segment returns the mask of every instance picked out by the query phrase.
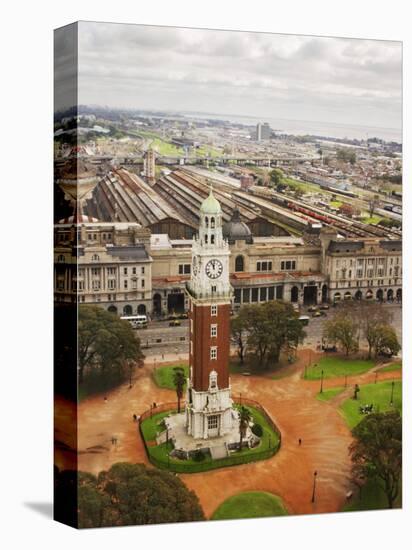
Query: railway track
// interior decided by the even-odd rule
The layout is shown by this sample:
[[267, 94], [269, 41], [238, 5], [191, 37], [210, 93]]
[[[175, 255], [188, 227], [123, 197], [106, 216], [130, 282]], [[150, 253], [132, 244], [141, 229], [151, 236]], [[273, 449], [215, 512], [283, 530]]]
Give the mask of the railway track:
[[371, 237], [387, 239], [401, 239], [401, 231], [369, 225], [338, 215], [325, 211], [320, 208], [289, 197], [287, 197], [272, 190], [265, 190], [265, 194], [254, 191], [259, 197], [264, 198], [269, 202], [273, 203], [278, 207], [282, 207], [287, 210], [292, 211], [294, 215], [299, 215], [305, 222], [312, 223], [320, 223], [323, 225], [335, 227], [343, 236], [351, 238], [366, 238]]

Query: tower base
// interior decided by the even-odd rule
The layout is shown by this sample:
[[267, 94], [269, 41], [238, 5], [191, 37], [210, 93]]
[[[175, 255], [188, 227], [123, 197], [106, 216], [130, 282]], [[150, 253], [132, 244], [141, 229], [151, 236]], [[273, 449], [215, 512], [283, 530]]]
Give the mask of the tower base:
[[[223, 458], [229, 455], [230, 451], [238, 449], [240, 437], [239, 430], [238, 421], [234, 421], [232, 427], [223, 435], [214, 437], [202, 438], [195, 438], [187, 433], [186, 418], [186, 413], [172, 414], [164, 419], [168, 434], [167, 438], [173, 442], [174, 448], [171, 454], [179, 458], [185, 459], [189, 458], [198, 452], [209, 453], [213, 459]], [[253, 434], [250, 428], [247, 428], [246, 434], [242, 442], [242, 447], [246, 447], [250, 448], [256, 446], [259, 442], [259, 438]], [[166, 439], [166, 432], [162, 432], [159, 437], [158, 443], [163, 443]], [[236, 415], [238, 411], [233, 411]]]

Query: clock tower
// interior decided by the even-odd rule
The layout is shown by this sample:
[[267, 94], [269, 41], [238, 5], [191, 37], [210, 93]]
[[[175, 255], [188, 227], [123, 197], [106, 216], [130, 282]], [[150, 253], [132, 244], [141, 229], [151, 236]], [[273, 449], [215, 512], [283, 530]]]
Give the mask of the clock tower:
[[193, 241], [191, 278], [187, 288], [190, 304], [189, 318], [190, 322], [190, 346], [189, 357], [190, 373], [187, 387], [186, 424], [187, 433], [195, 438], [206, 439], [225, 435], [232, 431], [237, 417], [230, 394], [229, 365], [230, 341], [230, 316], [232, 289], [229, 279], [229, 246], [222, 234], [222, 210], [211, 188], [209, 196], [201, 203], [199, 233]]

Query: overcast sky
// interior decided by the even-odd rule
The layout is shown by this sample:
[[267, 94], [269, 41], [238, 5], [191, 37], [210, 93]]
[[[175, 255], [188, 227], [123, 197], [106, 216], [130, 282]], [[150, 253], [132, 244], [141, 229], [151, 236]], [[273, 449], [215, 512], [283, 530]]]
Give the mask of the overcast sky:
[[218, 31], [81, 22], [79, 29], [79, 103], [120, 107], [177, 111], [191, 111], [276, 118], [355, 124], [400, 129], [401, 122], [401, 44], [397, 42], [347, 39], [223, 31]]

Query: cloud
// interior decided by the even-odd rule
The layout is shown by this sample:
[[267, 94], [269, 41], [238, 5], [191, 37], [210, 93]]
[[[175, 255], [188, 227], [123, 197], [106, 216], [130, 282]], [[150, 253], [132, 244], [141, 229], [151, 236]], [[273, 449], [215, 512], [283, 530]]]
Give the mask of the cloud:
[[402, 50], [399, 42], [207, 30], [80, 22], [79, 27], [79, 102], [85, 104], [103, 104], [111, 106], [179, 111], [192, 110], [273, 118], [279, 117], [297, 119], [337, 122], [396, 128], [401, 127]]

